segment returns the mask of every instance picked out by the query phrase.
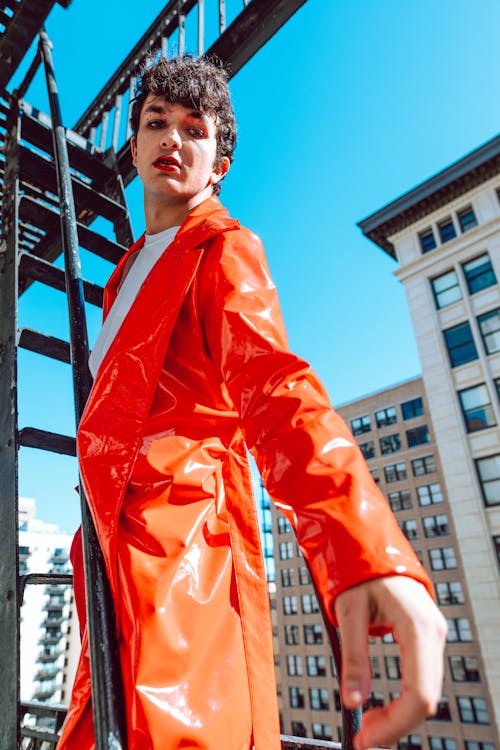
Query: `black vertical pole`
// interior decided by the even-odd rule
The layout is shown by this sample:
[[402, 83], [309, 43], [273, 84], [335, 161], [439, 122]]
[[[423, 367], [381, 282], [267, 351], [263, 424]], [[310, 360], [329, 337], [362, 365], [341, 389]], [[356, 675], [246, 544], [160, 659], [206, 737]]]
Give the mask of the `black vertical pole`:
[[[85, 577], [92, 688], [92, 699], [96, 750], [126, 750], [126, 746], [123, 716], [123, 690], [115, 632], [113, 607], [103, 558], [82, 485], [80, 481], [80, 495], [82, 507], [82, 527], [84, 546]], [[53, 143], [59, 194], [62, 244], [65, 264], [66, 289], [69, 309], [71, 352], [76, 419], [78, 425], [93, 382], [88, 367], [88, 339], [84, 306], [84, 298], [76, 220], [65, 131], [63, 125], [54, 73], [50, 42], [44, 29], [40, 35], [40, 45], [46, 76], [52, 124]]]
[[[361, 709], [349, 710], [342, 705], [342, 750], [354, 750], [353, 742], [354, 737], [361, 727], [361, 721], [362, 713]], [[326, 630], [329, 637], [338, 678], [339, 688], [342, 672], [342, 664], [341, 643], [338, 629], [333, 626], [323, 606], [322, 600], [317, 591], [312, 574], [311, 577], [323, 618]]]
[[0, 683], [0, 747], [4, 750], [17, 750], [19, 739], [19, 638], [20, 634], [18, 576], [18, 473], [17, 432], [17, 364], [16, 349], [17, 327], [18, 259], [19, 111], [17, 99], [13, 96], [10, 100], [6, 126], [5, 167], [2, 207], [3, 232], [0, 241], [0, 480], [0, 526], [2, 537], [0, 545], [0, 661], [2, 672]]

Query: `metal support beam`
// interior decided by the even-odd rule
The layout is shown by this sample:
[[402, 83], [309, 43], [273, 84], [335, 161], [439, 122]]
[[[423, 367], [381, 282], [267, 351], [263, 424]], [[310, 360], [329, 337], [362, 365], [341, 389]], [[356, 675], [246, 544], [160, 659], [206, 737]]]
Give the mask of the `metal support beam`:
[[0, 747], [4, 750], [17, 750], [19, 738], [18, 704], [19, 700], [19, 645], [20, 633], [18, 587], [18, 495], [17, 420], [17, 362], [16, 351], [17, 329], [17, 265], [18, 229], [18, 142], [20, 121], [17, 103], [13, 100], [7, 119], [6, 162], [4, 178], [2, 214], [3, 235], [0, 240], [0, 370], [2, 374], [0, 382], [0, 526], [2, 537], [0, 548], [0, 662], [2, 666], [2, 677], [0, 681]]
[[[84, 544], [85, 580], [92, 690], [92, 701], [96, 750], [125, 750], [126, 746], [122, 684], [115, 631], [113, 607], [103, 557], [87, 503], [83, 486], [80, 481], [80, 494], [82, 510], [82, 528]], [[79, 254], [77, 228], [65, 131], [63, 127], [50, 43], [46, 34], [43, 30], [40, 37], [47, 84], [53, 132], [61, 222], [61, 235], [65, 264], [66, 286], [70, 324], [71, 351], [76, 419], [78, 425], [90, 392], [92, 381], [88, 366], [89, 349], [84, 304], [83, 284]]]

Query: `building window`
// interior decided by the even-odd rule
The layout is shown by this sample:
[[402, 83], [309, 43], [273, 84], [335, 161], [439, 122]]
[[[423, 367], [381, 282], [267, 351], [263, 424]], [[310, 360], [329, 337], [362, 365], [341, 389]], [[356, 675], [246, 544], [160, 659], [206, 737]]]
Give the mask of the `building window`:
[[301, 596], [302, 613], [307, 614], [315, 613], [319, 612], [319, 607], [317, 598], [315, 594], [305, 594]]
[[436, 248], [437, 245], [432, 228], [428, 228], [419, 233], [419, 240], [422, 252], [424, 254]]
[[289, 687], [289, 701], [290, 707], [295, 708], [305, 708], [305, 701], [304, 690], [299, 687]]
[[489, 742], [484, 742], [473, 740], [465, 740], [465, 750], [495, 750], [494, 744]]
[[303, 673], [302, 657], [298, 655], [293, 655], [289, 654], [287, 657], [287, 674], [290, 676], [301, 676]]
[[482, 315], [477, 318], [483, 341], [484, 346], [487, 354], [492, 354], [500, 350], [500, 308], [498, 308]]
[[418, 501], [420, 506], [426, 506], [432, 504], [443, 503], [443, 496], [440, 484], [438, 483], [432, 483], [434, 484], [421, 486], [417, 488]]
[[324, 656], [306, 656], [307, 674], [310, 676], [326, 676], [326, 661]]
[[305, 643], [309, 645], [314, 644], [319, 644], [323, 643], [323, 630], [321, 624], [316, 623], [314, 624], [308, 624], [304, 625], [304, 639]]
[[498, 562], [500, 567], [500, 536], [495, 536], [492, 538], [497, 557]]
[[448, 629], [447, 642], [472, 642], [472, 634], [469, 621], [467, 618], [447, 618]]
[[491, 404], [487, 387], [483, 383], [479, 385], [460, 391], [459, 396], [466, 427], [468, 433], [477, 431], [492, 426], [496, 424], [494, 413]]
[[462, 298], [461, 290], [456, 272], [452, 270], [431, 280], [431, 284], [433, 291], [436, 307], [441, 309], [458, 301]]
[[440, 515], [428, 516], [423, 519], [424, 534], [428, 538], [432, 538], [438, 536], [444, 536], [449, 534], [449, 526], [446, 514], [438, 514]]
[[405, 738], [399, 741], [397, 745], [398, 750], [422, 750], [422, 745], [421, 738], [419, 734], [410, 734]]
[[285, 596], [282, 601], [283, 603], [283, 612], [285, 615], [298, 614], [298, 601], [296, 596]]
[[480, 682], [480, 678], [478, 662], [477, 658], [472, 656], [450, 656], [449, 659], [450, 671], [454, 682]]
[[299, 645], [299, 630], [298, 625], [287, 625], [284, 627], [285, 637], [285, 641], [287, 645]]
[[410, 540], [418, 538], [417, 521], [413, 519], [403, 521], [401, 525], [401, 529], [406, 538]]
[[377, 427], [380, 428], [388, 426], [393, 424], [397, 422], [397, 416], [395, 407], [391, 406], [384, 409], [379, 410], [375, 412], [375, 416]]
[[379, 658], [376, 656], [370, 656], [371, 674], [372, 678], [375, 679], [380, 679], [381, 677], [381, 671], [379, 662]]
[[429, 455], [412, 460], [412, 469], [414, 477], [422, 476], [436, 471], [436, 466], [435, 462], [434, 455]]
[[357, 436], [370, 431], [371, 429], [371, 420], [369, 415], [365, 415], [351, 420], [351, 430], [354, 436]]
[[451, 715], [448, 698], [443, 695], [438, 703], [436, 713], [432, 717], [433, 720], [446, 721], [451, 721]]
[[309, 574], [309, 572], [306, 566], [300, 566], [299, 569], [299, 581], [301, 585], [306, 585], [312, 582]]
[[294, 585], [294, 570], [290, 568], [285, 568], [281, 570], [281, 583], [282, 587], [289, 587]]
[[462, 233], [464, 233], [477, 226], [478, 222], [471, 204], [457, 211], [457, 215]]
[[388, 500], [391, 508], [393, 512], [395, 512], [412, 508], [412, 501], [410, 492], [407, 490], [402, 490], [400, 491], [392, 492], [388, 493]]
[[359, 447], [365, 460], [372, 459], [375, 455], [375, 446], [374, 441], [370, 441], [365, 443], [359, 444]]
[[364, 706], [364, 709], [367, 710], [370, 708], [383, 707], [384, 705], [384, 694], [380, 691], [372, 691]]
[[465, 322], [443, 331], [451, 367], [457, 367], [478, 358], [477, 351], [473, 339], [469, 323]]
[[486, 253], [462, 265], [468, 289], [471, 295], [491, 286], [496, 284], [496, 277], [488, 254]]
[[458, 746], [456, 740], [451, 738], [437, 737], [429, 736], [429, 744], [430, 750], [457, 750]]
[[291, 728], [292, 736], [301, 737], [307, 737], [307, 730], [306, 726], [303, 722], [297, 721], [291, 721]]
[[468, 724], [474, 724], [489, 725], [490, 721], [485, 699], [478, 697], [473, 697], [457, 696], [457, 701], [461, 722]]
[[386, 483], [391, 483], [397, 481], [403, 480], [407, 478], [406, 466], [405, 462], [399, 462], [399, 463], [388, 465], [384, 467], [384, 471], [385, 479]]
[[310, 708], [313, 710], [329, 710], [328, 690], [323, 688], [309, 688], [309, 694]]
[[370, 473], [374, 482], [378, 485], [380, 481], [378, 473], [378, 468], [372, 468], [371, 470], [370, 468]]
[[421, 426], [407, 430], [406, 433], [408, 448], [411, 448], [423, 444], [430, 442], [430, 437], [429, 430], [427, 425], [421, 425]]
[[402, 678], [401, 677], [400, 660], [400, 656], [385, 656], [384, 659], [387, 678], [393, 680]]
[[395, 452], [401, 450], [401, 443], [399, 434], [396, 433], [391, 435], [386, 436], [379, 439], [380, 447], [382, 455], [384, 455]]
[[454, 581], [450, 582], [439, 582], [435, 584], [436, 592], [438, 601], [441, 606], [452, 605], [459, 605], [464, 604], [464, 597], [462, 587], [460, 581]]
[[439, 222], [438, 223], [438, 229], [440, 237], [441, 243], [445, 243], [452, 240], [456, 237], [456, 231], [451, 217], [447, 217]]
[[279, 555], [281, 560], [290, 559], [294, 558], [293, 543], [291, 540], [286, 542], [281, 542], [279, 545]]
[[277, 522], [278, 526], [278, 533], [281, 534], [289, 533], [292, 529], [291, 525], [286, 517], [280, 515], [278, 518]]
[[332, 740], [333, 737], [331, 725], [326, 723], [322, 723], [312, 722], [312, 735], [314, 739], [327, 740]]
[[405, 402], [401, 403], [401, 407], [403, 420], [408, 420], [420, 416], [424, 415], [423, 401], [421, 397], [416, 397], [416, 398], [409, 400]]
[[429, 557], [432, 570], [454, 569], [457, 567], [457, 563], [454, 550], [451, 546], [446, 548], [435, 548], [428, 550]]
[[476, 460], [476, 466], [482, 491], [484, 501], [486, 506], [491, 506], [500, 504], [500, 453], [496, 455], [481, 459]]

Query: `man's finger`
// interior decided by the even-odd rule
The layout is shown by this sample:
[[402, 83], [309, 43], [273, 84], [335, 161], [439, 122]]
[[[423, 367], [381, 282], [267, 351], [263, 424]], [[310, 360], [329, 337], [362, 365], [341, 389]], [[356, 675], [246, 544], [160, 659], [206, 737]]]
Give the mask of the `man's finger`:
[[368, 598], [362, 589], [355, 587], [341, 594], [336, 600], [336, 615], [341, 637], [342, 649], [342, 662], [341, 693], [343, 704], [350, 709], [356, 708], [362, 705], [368, 697], [370, 692], [371, 678], [368, 646], [369, 606]]

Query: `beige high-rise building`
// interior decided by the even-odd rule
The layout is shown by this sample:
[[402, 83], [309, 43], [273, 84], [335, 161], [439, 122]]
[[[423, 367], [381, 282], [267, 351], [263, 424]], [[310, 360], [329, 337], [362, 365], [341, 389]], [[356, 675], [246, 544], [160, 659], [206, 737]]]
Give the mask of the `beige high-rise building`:
[[500, 724], [500, 299], [500, 135], [493, 139], [361, 222], [362, 232], [398, 261], [397, 277], [404, 285], [416, 336], [425, 388], [433, 421], [451, 513], [459, 541], [464, 572], [484, 661], [485, 679], [491, 695], [496, 723]]
[[[447, 494], [429, 406], [421, 378], [415, 378], [337, 408], [355, 435], [374, 477], [394, 512], [399, 524], [432, 577], [440, 604], [449, 626], [443, 698], [436, 717], [427, 721], [397, 746], [402, 750], [495, 750], [500, 747], [493, 706], [489, 693], [485, 664], [460, 551], [461, 545], [457, 535]], [[334, 668], [312, 584], [288, 522], [273, 509], [276, 569], [276, 589], [275, 630], [279, 644], [277, 672], [283, 733], [319, 739], [341, 740], [340, 696]], [[401, 691], [399, 651], [391, 636], [371, 640], [370, 647], [373, 680], [371, 704], [382, 705]]]

